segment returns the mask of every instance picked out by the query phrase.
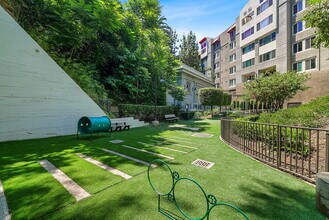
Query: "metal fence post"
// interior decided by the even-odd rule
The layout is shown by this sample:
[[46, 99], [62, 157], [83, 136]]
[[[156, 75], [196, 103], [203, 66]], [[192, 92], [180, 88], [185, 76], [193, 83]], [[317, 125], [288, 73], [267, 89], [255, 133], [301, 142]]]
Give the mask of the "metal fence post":
[[329, 132], [326, 132], [326, 163], [325, 161], [326, 165], [325, 170], [327, 172], [329, 172]]
[[229, 138], [229, 143], [231, 143], [231, 122], [233, 121], [229, 120], [228, 127], [228, 132], [229, 130], [228, 136], [229, 134], [228, 140]]
[[245, 134], [246, 130], [245, 126], [246, 128], [246, 124], [247, 123], [243, 122], [243, 151], [245, 154], [246, 148], [246, 135]]
[[279, 125], [277, 125], [277, 151], [276, 149], [277, 153], [277, 167], [278, 169], [281, 165], [281, 126]]

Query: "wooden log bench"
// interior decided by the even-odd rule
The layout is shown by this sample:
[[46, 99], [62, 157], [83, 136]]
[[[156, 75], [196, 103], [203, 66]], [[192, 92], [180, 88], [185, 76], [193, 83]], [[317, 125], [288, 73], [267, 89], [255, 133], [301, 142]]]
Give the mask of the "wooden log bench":
[[166, 121], [169, 123], [170, 122], [175, 122], [176, 121], [177, 123], [178, 119], [175, 115], [176, 114], [168, 114], [164, 116]]
[[128, 130], [130, 129], [130, 125], [123, 121], [121, 122], [114, 122], [112, 123], [110, 131], [117, 131]]

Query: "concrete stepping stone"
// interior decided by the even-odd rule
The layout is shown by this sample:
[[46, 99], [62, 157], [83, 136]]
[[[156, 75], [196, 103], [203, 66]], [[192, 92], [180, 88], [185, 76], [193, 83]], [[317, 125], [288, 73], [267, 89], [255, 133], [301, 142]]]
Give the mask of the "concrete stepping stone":
[[175, 143], [171, 143], [162, 141], [154, 140], [150, 140], [153, 142], [159, 143], [162, 144], [173, 145], [182, 147], [187, 148], [194, 149], [198, 149], [198, 148], [185, 145]]
[[[134, 161], [138, 163], [140, 163], [148, 166], [150, 163], [140, 160], [136, 158], [131, 157], [117, 152], [106, 149], [101, 149], [104, 151], [118, 156]], [[157, 166], [153, 164], [151, 166], [152, 168], [156, 168]]]
[[175, 137], [173, 138], [166, 138], [166, 140], [170, 141], [174, 141], [181, 142], [189, 144], [191, 142], [189, 141], [184, 138]]
[[173, 128], [180, 128], [193, 131], [198, 131], [202, 128], [188, 127], [184, 125], [171, 125], [168, 127]]
[[11, 214], [10, 216], [9, 211], [6, 199], [4, 192], [4, 191], [1, 181], [0, 182], [0, 219], [3, 220], [10, 220], [11, 218]]
[[116, 144], [119, 143], [123, 143], [125, 141], [121, 140], [113, 140], [109, 142], [114, 143]]
[[65, 189], [73, 196], [74, 196], [77, 201], [79, 201], [90, 196], [91, 195], [87, 192], [70, 178], [64, 173], [59, 169], [57, 168], [51, 163], [47, 160], [42, 160], [38, 162], [41, 164], [40, 165], [45, 168], [48, 172], [52, 174], [55, 179], [62, 184]]
[[160, 154], [153, 152], [148, 151], [143, 149], [135, 148], [127, 145], [123, 145], [121, 146], [127, 148], [142, 152], [154, 155], [165, 158], [172, 160], [175, 158], [167, 156], [166, 155]]
[[76, 155], [85, 160], [105, 170], [115, 175], [121, 176], [122, 177], [127, 180], [133, 177], [125, 173], [107, 165], [90, 157], [87, 156], [80, 153], [77, 153]]
[[189, 153], [184, 151], [183, 151], [170, 148], [166, 147], [158, 146], [149, 144], [142, 142], [138, 142], [136, 143], [142, 144], [146, 146], [155, 147], [168, 150], [181, 153], [185, 154]]
[[198, 133], [191, 135], [195, 137], [210, 138], [214, 136], [215, 135], [204, 133]]

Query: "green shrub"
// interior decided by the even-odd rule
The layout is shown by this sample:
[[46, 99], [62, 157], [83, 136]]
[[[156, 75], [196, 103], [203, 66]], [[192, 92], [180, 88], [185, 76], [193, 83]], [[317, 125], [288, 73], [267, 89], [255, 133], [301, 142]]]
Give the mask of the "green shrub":
[[[254, 123], [249, 123], [245, 124], [239, 123], [234, 123], [232, 128], [234, 134], [251, 142], [260, 142], [262, 146], [268, 149], [276, 151], [282, 151], [286, 150], [287, 153], [291, 152], [292, 153], [296, 153], [300, 155], [307, 156], [312, 150], [309, 145], [309, 137], [306, 132], [302, 133], [299, 129], [298, 134], [296, 129], [292, 129], [290, 134], [289, 132], [287, 136], [284, 135], [284, 129], [281, 130], [280, 140], [278, 140], [278, 127], [274, 125], [275, 126], [262, 126], [261, 128]], [[281, 148], [279, 149], [277, 148], [278, 144], [277, 141], [281, 141]]]
[[[126, 104], [122, 104], [118, 106], [119, 110], [119, 115], [122, 117], [134, 117], [143, 120], [149, 121], [154, 119], [155, 117], [155, 106], [146, 105]], [[179, 106], [157, 106], [156, 111], [157, 111], [157, 115], [159, 120], [163, 119], [165, 114], [174, 114], [178, 117], [179, 110]]]
[[195, 112], [193, 118], [196, 119], [201, 119], [203, 115], [203, 113], [201, 112]]
[[261, 113], [257, 122], [285, 125], [303, 126], [308, 127], [320, 127], [324, 126], [326, 122], [326, 118], [329, 117], [329, 96], [325, 96], [316, 99], [307, 104], [302, 105], [297, 107], [286, 109], [282, 109], [274, 113]]

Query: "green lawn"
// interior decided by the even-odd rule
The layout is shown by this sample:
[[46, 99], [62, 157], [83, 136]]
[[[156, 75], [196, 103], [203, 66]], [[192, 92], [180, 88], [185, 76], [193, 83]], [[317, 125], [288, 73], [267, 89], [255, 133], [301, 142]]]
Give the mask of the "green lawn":
[[[103, 148], [122, 153], [149, 162], [159, 157], [130, 149], [124, 148], [119, 144], [113, 144], [108, 141], [115, 139], [125, 140], [123, 144], [176, 158], [170, 162], [171, 168], [179, 173], [181, 177], [189, 177], [198, 181], [203, 187], [207, 193], [215, 195], [219, 201], [228, 202], [239, 207], [253, 219], [325, 219], [315, 208], [315, 188], [296, 178], [268, 167], [235, 151], [219, 140], [219, 121], [215, 120], [188, 121], [189, 126], [202, 128], [201, 132], [215, 134], [212, 138], [191, 137], [194, 132], [175, 128], [168, 128], [168, 124], [161, 124], [158, 128], [150, 127], [136, 128], [129, 131], [113, 133], [111, 137], [105, 134], [97, 136], [91, 142], [88, 136], [76, 141], [75, 136], [68, 136], [43, 139], [0, 143], [0, 179], [3, 183], [4, 188], [13, 219], [115, 219], [167, 219], [157, 212], [157, 196], [152, 190], [147, 179], [147, 166], [102, 151]], [[47, 159], [93, 196], [78, 202], [45, 170], [37, 162], [43, 159]], [[177, 188], [176, 198], [192, 216], [200, 213], [199, 209], [204, 206], [204, 202], [198, 193], [191, 190], [193, 186], [182, 182]], [[133, 176], [133, 179], [126, 180], [99, 168], [75, 155], [77, 153], [82, 153]], [[227, 209], [222, 208], [214, 211], [210, 218], [217, 219], [220, 214], [222, 219], [237, 219], [235, 215]], [[158, 144], [160, 146], [188, 152], [184, 154], [157, 147], [153, 139], [162, 140], [176, 144], [187, 145], [198, 149], [187, 148], [177, 145], [170, 145]], [[190, 165], [195, 159], [202, 159], [216, 163], [210, 170]], [[170, 202], [163, 200], [164, 207], [176, 213], [173, 206]], [[158, 168], [151, 172], [156, 176], [166, 171]], [[164, 183], [169, 178], [165, 174], [158, 183]], [[138, 142], [148, 143], [152, 146], [136, 143]]]

